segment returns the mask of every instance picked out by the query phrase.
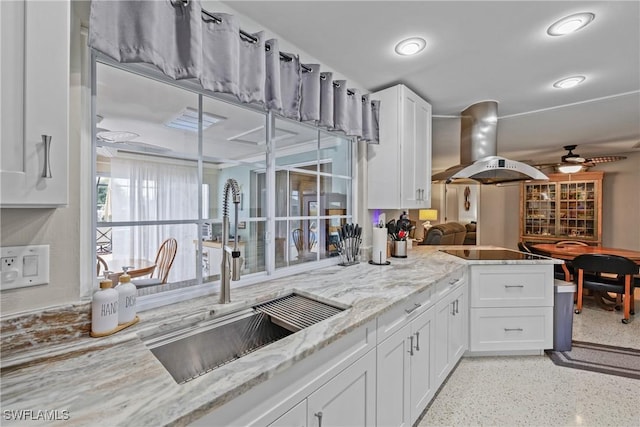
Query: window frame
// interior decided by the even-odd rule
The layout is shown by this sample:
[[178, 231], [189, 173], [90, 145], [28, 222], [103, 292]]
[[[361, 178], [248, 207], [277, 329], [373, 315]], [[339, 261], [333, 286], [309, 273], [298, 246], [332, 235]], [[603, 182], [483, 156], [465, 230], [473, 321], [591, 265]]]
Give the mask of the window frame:
[[[350, 180], [347, 215], [335, 218], [355, 221], [357, 209], [357, 197], [356, 193], [358, 174], [357, 166], [358, 146], [354, 138], [331, 132], [313, 125], [277, 116], [270, 111], [265, 111], [259, 106], [240, 103], [229, 96], [206, 91], [191, 81], [175, 81], [165, 76], [158, 70], [146, 64], [121, 64], [89, 48], [90, 114], [90, 118], [87, 122], [90, 128], [86, 134], [90, 136], [91, 156], [91, 208], [87, 214], [92, 218], [86, 222], [91, 226], [86, 233], [92, 240], [85, 239], [92, 252], [91, 257], [82, 264], [91, 264], [85, 271], [95, 271], [96, 248], [95, 237], [97, 228], [105, 223], [97, 221], [96, 148], [97, 141], [96, 130], [97, 64], [109, 66], [185, 90], [197, 94], [199, 111], [203, 111], [203, 101], [205, 97], [257, 112], [265, 116], [266, 147], [266, 186], [267, 190], [266, 217], [250, 217], [248, 221], [265, 221], [265, 272], [258, 273], [234, 283], [234, 288], [244, 287], [266, 281], [336, 264], [340, 261], [337, 257], [319, 257], [314, 261], [288, 266], [284, 268], [275, 266], [275, 241], [273, 237], [277, 220], [298, 218], [289, 215], [285, 217], [276, 217], [275, 193], [276, 189], [276, 174], [277, 142], [273, 135], [276, 120], [288, 121], [317, 131], [316, 164], [322, 162], [320, 139], [323, 134], [342, 139], [349, 146], [351, 176], [328, 174], [318, 170], [314, 173], [317, 177], [317, 187], [320, 187], [320, 176], [330, 176]], [[138, 297], [138, 311], [140, 311], [219, 292], [220, 286], [219, 281], [203, 283], [202, 272], [198, 267], [196, 272], [197, 285]], [[199, 196], [199, 211], [198, 220], [136, 221], [129, 225], [157, 225], [183, 223], [197, 225], [198, 231], [197, 258], [202, 256], [202, 224], [212, 221], [202, 213], [202, 192]], [[199, 181], [202, 186], [204, 164], [202, 146], [202, 128], [198, 133], [198, 169]], [[91, 281], [81, 281], [81, 298], [88, 299], [97, 285], [97, 278]], [[319, 214], [313, 217], [304, 217], [321, 221], [325, 218], [331, 218]], [[116, 224], [110, 221], [109, 225], [128, 225], [123, 223]]]

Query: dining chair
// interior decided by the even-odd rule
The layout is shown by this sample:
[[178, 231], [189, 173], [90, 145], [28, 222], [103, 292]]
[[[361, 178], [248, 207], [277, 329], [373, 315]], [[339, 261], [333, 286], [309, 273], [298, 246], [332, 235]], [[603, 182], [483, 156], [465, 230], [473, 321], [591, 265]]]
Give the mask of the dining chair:
[[517, 244], [520, 251], [522, 252], [529, 253], [533, 253], [531, 249], [523, 242], [518, 242]]
[[[638, 273], [639, 267], [635, 262], [627, 258], [615, 255], [597, 254], [584, 254], [574, 258], [572, 263], [577, 272], [575, 279], [578, 288], [577, 293], [577, 300], [575, 313], [578, 314], [582, 311], [583, 299], [583, 292], [584, 288], [593, 290], [597, 292], [609, 292], [623, 295], [623, 316], [622, 323], [628, 324], [630, 315], [635, 314], [634, 307], [634, 289], [638, 284], [634, 282], [634, 275]], [[603, 272], [616, 277], [606, 276], [602, 276]]]
[[174, 238], [168, 238], [162, 242], [157, 252], [155, 260], [156, 267], [151, 273], [150, 277], [145, 279], [136, 279], [131, 281], [138, 287], [141, 287], [164, 284], [166, 283], [171, 268], [177, 252], [177, 240]]
[[[554, 264], [553, 269], [554, 267], [554, 278], [561, 280], [566, 280], [567, 276], [571, 276], [571, 272], [567, 266], [567, 261], [563, 264]], [[525, 252], [547, 257], [549, 254], [539, 251], [527, 246], [525, 242], [518, 242], [518, 247], [521, 252]]]
[[97, 258], [97, 267], [96, 265], [97, 272], [97, 276], [100, 276], [102, 272], [108, 271], [109, 270], [107, 262], [102, 257], [98, 255]]

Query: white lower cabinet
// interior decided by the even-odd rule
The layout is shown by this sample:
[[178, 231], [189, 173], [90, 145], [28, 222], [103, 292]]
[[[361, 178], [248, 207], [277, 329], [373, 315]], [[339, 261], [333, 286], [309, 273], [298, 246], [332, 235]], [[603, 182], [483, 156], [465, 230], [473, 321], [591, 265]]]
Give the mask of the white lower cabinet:
[[292, 408], [283, 415], [269, 425], [269, 427], [307, 427], [307, 400], [305, 399]]
[[469, 350], [471, 354], [498, 354], [508, 352], [538, 353], [553, 347], [553, 319], [554, 289], [553, 264], [532, 264], [503, 266], [487, 265], [472, 265], [470, 283], [471, 293]]
[[317, 427], [344, 426], [375, 426], [376, 356], [374, 350], [368, 353], [296, 405], [268, 426], [273, 427], [296, 427], [300, 426]]
[[434, 345], [435, 349], [434, 362], [436, 387], [439, 387], [446, 378], [461, 357], [467, 348], [468, 332], [467, 322], [468, 316], [467, 293], [466, 282], [456, 287], [436, 304], [435, 317], [435, 336]]
[[307, 426], [312, 427], [351, 426], [375, 426], [376, 370], [376, 353], [371, 351], [364, 356], [309, 396], [307, 400]]
[[400, 330], [378, 345], [377, 350], [377, 397], [376, 401], [378, 426], [412, 426], [435, 393], [432, 371], [434, 326], [434, 308], [431, 307], [410, 322]]
[[467, 282], [461, 269], [435, 285], [422, 291], [319, 351], [296, 363], [285, 371], [256, 386], [193, 423], [194, 426], [220, 426], [233, 425], [287, 427], [370, 426], [386, 427], [395, 426], [412, 426], [428, 405], [438, 388], [462, 356], [467, 347], [468, 332]]

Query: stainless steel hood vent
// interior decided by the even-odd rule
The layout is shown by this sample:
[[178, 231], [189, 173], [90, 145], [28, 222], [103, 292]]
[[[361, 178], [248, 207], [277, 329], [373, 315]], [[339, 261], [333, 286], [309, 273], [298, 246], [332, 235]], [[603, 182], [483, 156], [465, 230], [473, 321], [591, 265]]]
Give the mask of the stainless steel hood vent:
[[496, 101], [484, 101], [470, 106], [461, 113], [461, 141], [460, 164], [432, 176], [432, 181], [443, 181], [447, 183], [457, 180], [470, 180], [477, 181], [483, 184], [493, 184], [527, 180], [545, 180], [549, 178], [539, 170], [527, 164], [507, 159], [503, 157], [497, 156], [497, 125], [498, 121]]

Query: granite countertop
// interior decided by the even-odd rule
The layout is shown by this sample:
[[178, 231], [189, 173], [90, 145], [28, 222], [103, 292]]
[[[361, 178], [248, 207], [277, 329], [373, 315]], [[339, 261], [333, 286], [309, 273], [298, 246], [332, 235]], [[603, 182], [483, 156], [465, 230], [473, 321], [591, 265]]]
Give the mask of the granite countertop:
[[[231, 290], [232, 303], [224, 305], [218, 304], [216, 294], [141, 312], [139, 323], [111, 336], [97, 339], [86, 337], [62, 343], [2, 355], [1, 398], [3, 410], [60, 411], [59, 423], [68, 426], [97, 424], [120, 425], [186, 425], [339, 338], [408, 298], [454, 273], [459, 272], [469, 264], [489, 264], [558, 263], [553, 259], [518, 261], [473, 260], [468, 261], [437, 251], [443, 247], [413, 246], [406, 259], [391, 258], [391, 266], [378, 266], [362, 263], [348, 267], [334, 266]], [[232, 311], [289, 294], [294, 290], [349, 306], [345, 311], [183, 384], [177, 384], [143, 342], [144, 337], [186, 326]], [[2, 425], [10, 425], [14, 422], [5, 418]], [[43, 425], [43, 421], [34, 421], [33, 425]], [[464, 249], [459, 245], [449, 249]]]

